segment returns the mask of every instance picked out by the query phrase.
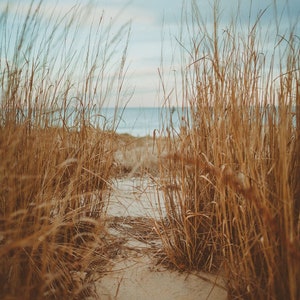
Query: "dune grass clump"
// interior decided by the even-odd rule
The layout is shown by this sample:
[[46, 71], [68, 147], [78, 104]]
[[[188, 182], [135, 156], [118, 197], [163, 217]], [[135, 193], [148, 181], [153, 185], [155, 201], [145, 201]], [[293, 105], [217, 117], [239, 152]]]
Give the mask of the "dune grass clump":
[[[51, 10], [42, 2], [33, 2], [26, 10], [21, 2], [17, 8], [14, 4], [1, 7], [0, 24], [1, 28], [0, 49], [0, 251], [0, 299], [81, 299], [93, 294], [93, 282], [103, 271], [109, 259], [109, 248], [114, 246], [105, 230], [102, 209], [114, 159], [114, 135], [105, 129], [115, 130], [104, 122], [96, 127], [91, 121], [96, 108], [101, 119], [101, 107], [109, 97], [114, 96], [121, 100], [127, 42], [126, 27], [114, 33], [111, 26], [104, 26], [104, 16], [100, 15], [88, 28], [87, 16], [90, 12], [89, 7], [74, 7], [66, 12], [57, 12], [56, 7]], [[90, 28], [83, 44], [80, 29]], [[120, 51], [121, 58], [116, 55], [118, 47], [126, 50]]]
[[[62, 129], [33, 130], [28, 134], [26, 124], [12, 130], [11, 126], [1, 129], [1, 155], [3, 159], [1, 163], [1, 240], [0, 259], [1, 269], [0, 276], [2, 285], [1, 290], [1, 297], [32, 299], [42, 298], [81, 297], [90, 293], [95, 275], [103, 271], [108, 261], [107, 253], [109, 245], [101, 215], [106, 182], [109, 178], [111, 163], [111, 156], [106, 155], [101, 143], [109, 141], [106, 136], [96, 138], [90, 135], [82, 140], [79, 133], [65, 133], [65, 139], [61, 139]], [[99, 156], [106, 160], [101, 162]]]
[[[184, 34], [178, 40], [189, 57], [183, 64], [182, 76], [183, 106], [189, 106], [189, 115], [183, 118], [180, 132], [169, 130], [168, 155], [162, 157], [160, 168], [161, 185], [164, 195], [166, 215], [162, 214], [164, 226], [158, 228], [163, 242], [164, 251], [169, 261], [178, 268], [217, 271], [225, 277], [229, 299], [299, 299], [300, 269], [299, 265], [300, 251], [300, 183], [300, 110], [300, 60], [299, 38], [292, 29], [280, 37], [280, 28], [274, 36], [263, 36], [262, 25], [263, 11], [248, 28], [247, 35], [239, 34], [237, 23], [232, 22], [228, 28], [219, 28], [219, 14], [215, 6], [212, 30], [208, 30], [200, 15], [198, 7], [194, 4], [188, 18], [189, 45]], [[275, 43], [271, 53], [264, 53], [264, 40]]]

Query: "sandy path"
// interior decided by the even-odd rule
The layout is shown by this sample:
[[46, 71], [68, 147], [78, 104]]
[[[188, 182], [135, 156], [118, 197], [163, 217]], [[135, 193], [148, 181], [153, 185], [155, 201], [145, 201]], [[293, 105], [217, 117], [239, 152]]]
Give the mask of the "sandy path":
[[134, 178], [130, 179], [122, 179], [116, 180], [113, 189], [107, 208], [107, 214], [110, 218], [110, 232], [124, 241], [113, 261], [111, 268], [101, 280], [97, 283], [96, 287], [101, 299], [145, 299], [161, 299], [166, 300], [170, 299], [174, 300], [179, 299], [218, 299], [222, 300], [227, 298], [226, 291], [218, 286], [214, 285], [215, 280], [220, 283], [220, 279], [216, 278], [212, 275], [203, 273], [191, 274], [169, 270], [160, 265], [156, 265], [155, 254], [159, 249], [160, 242], [157, 238], [151, 226], [152, 218], [158, 218], [159, 216], [156, 209], [157, 205], [157, 194], [155, 185], [147, 179]]

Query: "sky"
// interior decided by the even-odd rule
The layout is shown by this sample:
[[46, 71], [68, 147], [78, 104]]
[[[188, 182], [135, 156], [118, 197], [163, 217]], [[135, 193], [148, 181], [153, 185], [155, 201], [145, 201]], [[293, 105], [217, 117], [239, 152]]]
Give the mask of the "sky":
[[[126, 58], [126, 88], [129, 101], [128, 106], [136, 107], [143, 106], [161, 106], [164, 100], [162, 95], [159, 72], [165, 74], [164, 78], [167, 89], [172, 90], [173, 81], [172, 74], [180, 70], [180, 59], [176, 51], [181, 47], [176, 40], [181, 29], [180, 21], [183, 4], [191, 1], [173, 0], [153, 0], [149, 1], [137, 0], [80, 0], [66, 0], [62, 1], [44, 0], [43, 4], [46, 8], [43, 13], [47, 19], [47, 13], [54, 11], [62, 15], [67, 12], [78, 3], [82, 6], [89, 4], [91, 8], [89, 14], [85, 15], [86, 21], [90, 19], [100, 17], [104, 11], [105, 22], [113, 22], [112, 27], [116, 30], [123, 28], [130, 23], [131, 28]], [[274, 0], [254, 0], [250, 1], [226, 0], [219, 1], [221, 15], [219, 28], [228, 28], [231, 19], [235, 17], [236, 6], [240, 5], [240, 18], [239, 22], [247, 24], [250, 12], [250, 3], [252, 2], [251, 14], [254, 20], [261, 10], [268, 8], [263, 17], [262, 24], [268, 28], [272, 27], [275, 23], [272, 8], [268, 7]], [[292, 23], [299, 21], [300, 4], [299, 0], [290, 0], [287, 4], [285, 0], [278, 1], [278, 10], [283, 31]], [[195, 0], [209, 31], [212, 27], [212, 11], [213, 1], [207, 0]], [[19, 7], [25, 12], [31, 1], [25, 0], [14, 1], [9, 1], [13, 11]], [[81, 41], [86, 41], [87, 29], [83, 23], [78, 30]], [[299, 26], [296, 26], [296, 33], [300, 33]], [[3, 1], [0, 8], [4, 10]], [[126, 31], [122, 32], [125, 36]]]

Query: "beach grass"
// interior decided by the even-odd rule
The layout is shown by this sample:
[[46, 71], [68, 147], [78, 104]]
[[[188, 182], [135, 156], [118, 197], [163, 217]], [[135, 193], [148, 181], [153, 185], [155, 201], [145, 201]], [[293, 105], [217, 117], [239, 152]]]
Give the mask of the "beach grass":
[[[238, 16], [226, 29], [220, 28], [217, 1], [212, 12], [214, 23], [208, 28], [195, 1], [191, 1], [191, 10], [182, 10], [182, 30], [176, 40], [180, 46], [182, 62], [181, 77], [172, 88], [182, 112], [180, 129], [174, 127], [170, 116], [162, 116], [162, 128], [154, 132], [154, 140], [150, 137], [137, 138], [126, 135], [115, 135], [118, 119], [106, 123], [100, 108], [112, 98], [120, 104], [128, 93], [125, 84], [127, 47], [130, 30], [129, 24], [114, 31], [112, 24], [106, 25], [104, 14], [88, 26], [86, 17], [91, 11], [91, 7], [75, 6], [68, 12], [48, 11], [43, 2], [33, 2], [26, 12], [9, 4], [1, 7], [0, 66], [0, 263], [0, 299], [79, 299], [97, 296], [94, 284], [103, 274], [107, 265], [118, 248], [118, 242], [107, 232], [103, 207], [107, 198], [112, 177], [125, 176], [150, 176], [159, 186], [161, 221], [139, 218], [137, 225], [142, 230], [132, 229], [141, 238], [149, 232], [149, 226], [156, 224], [155, 230], [150, 232], [160, 235], [163, 251], [158, 252], [162, 261], [181, 270], [203, 270], [217, 274], [225, 281], [229, 299], [299, 299], [300, 260], [300, 133], [299, 38], [294, 33], [294, 27], [280, 36], [279, 16], [277, 32], [274, 38], [263, 36], [261, 21], [265, 11], [249, 24], [246, 35], [239, 33]], [[103, 123], [96, 128], [91, 122], [95, 106]], [[89, 28], [83, 47], [75, 47], [82, 37], [80, 27]], [[168, 106], [173, 95], [163, 87], [165, 94], [164, 105]], [[263, 49], [265, 40], [274, 44], [271, 54]], [[114, 220], [132, 223], [132, 219], [119, 216]]]
[[110, 258], [110, 247], [114, 247], [114, 242], [107, 235], [102, 214], [105, 194], [109, 186], [114, 161], [115, 143], [114, 126], [103, 123], [103, 127], [94, 128], [90, 121], [90, 108], [95, 106], [99, 109], [112, 94], [121, 102], [128, 37], [129, 25], [115, 31], [110, 24], [106, 25], [103, 14], [91, 25], [83, 47], [76, 47], [80, 33], [78, 28], [90, 11], [90, 7], [75, 6], [67, 12], [48, 11], [43, 2], [33, 1], [28, 9], [13, 4], [1, 5], [0, 72], [1, 101], [0, 106], [0, 158], [0, 299], [80, 299], [94, 295], [93, 283], [103, 272]]
[[[173, 93], [166, 92], [165, 104], [182, 94], [182, 107], [189, 107], [189, 114], [183, 117], [180, 131], [173, 130], [172, 124], [165, 124], [165, 132], [168, 137], [168, 155], [161, 155], [159, 183], [164, 195], [161, 206], [168, 212], [161, 211], [162, 223], [157, 228], [163, 242], [164, 260], [181, 270], [192, 269], [214, 272], [225, 278], [229, 299], [299, 299], [300, 269], [299, 265], [300, 251], [300, 183], [300, 109], [299, 37], [294, 34], [293, 27], [281, 37], [279, 27], [273, 36], [264, 36], [262, 20], [265, 12], [260, 13], [254, 21], [249, 23], [246, 34], [239, 33], [239, 15], [225, 28], [219, 28], [220, 13], [216, 1], [212, 13], [214, 20], [212, 27], [208, 28], [198, 6], [193, 2], [190, 9], [183, 10], [182, 30], [177, 39], [181, 47], [182, 69]], [[264, 42], [271, 39], [274, 46], [271, 53], [264, 52]]]

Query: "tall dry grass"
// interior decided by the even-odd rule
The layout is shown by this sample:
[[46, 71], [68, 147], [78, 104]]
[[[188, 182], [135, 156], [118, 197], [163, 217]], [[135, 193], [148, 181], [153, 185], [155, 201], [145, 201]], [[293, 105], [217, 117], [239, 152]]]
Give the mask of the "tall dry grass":
[[[91, 110], [95, 105], [99, 110], [111, 94], [121, 102], [124, 79], [124, 72], [129, 29], [125, 25], [122, 30], [114, 32], [111, 26], [105, 24], [103, 15], [90, 25], [85, 43], [80, 45], [81, 29], [85, 27], [90, 8], [77, 6], [73, 8], [65, 14], [57, 14], [56, 10], [48, 11], [44, 3], [33, 1], [25, 12], [21, 2], [19, 9], [12, 5], [1, 6], [0, 24], [1, 28], [0, 49], [0, 156], [0, 299], [78, 299], [93, 294], [93, 281], [100, 275], [109, 259], [110, 238], [106, 234], [102, 217], [103, 198], [110, 179], [115, 148], [113, 134], [106, 131], [105, 122], [102, 128], [94, 128], [91, 123]], [[121, 47], [120, 58], [115, 51]]]
[[[189, 106], [189, 116], [183, 117], [181, 131], [168, 130], [168, 155], [162, 157], [160, 168], [160, 181], [167, 213], [163, 217], [164, 225], [157, 228], [162, 238], [164, 251], [169, 262], [181, 269], [187, 268], [220, 272], [225, 277], [229, 299], [299, 299], [300, 265], [300, 201], [300, 113], [300, 60], [299, 38], [294, 31], [295, 27], [290, 27], [290, 31], [281, 36], [279, 25], [274, 36], [263, 36], [263, 11], [249, 27], [246, 35], [239, 33], [238, 21], [234, 21], [226, 28], [219, 28], [219, 12], [216, 4], [213, 13], [213, 26], [211, 32], [206, 26], [194, 1], [185, 20], [189, 36], [183, 34], [177, 39], [182, 47], [182, 63], [181, 84], [175, 87], [183, 96], [182, 106]], [[264, 45], [271, 39], [273, 46], [272, 53], [264, 52]]]

